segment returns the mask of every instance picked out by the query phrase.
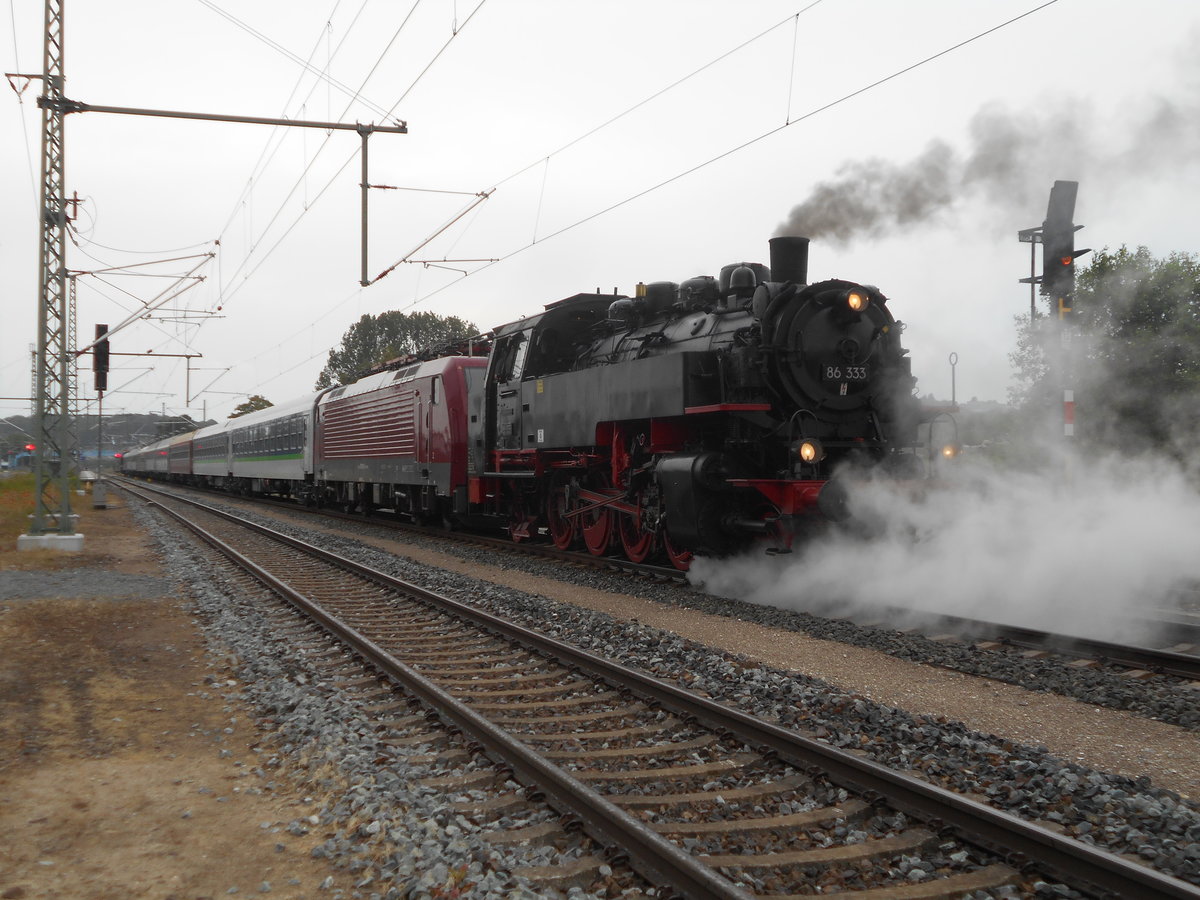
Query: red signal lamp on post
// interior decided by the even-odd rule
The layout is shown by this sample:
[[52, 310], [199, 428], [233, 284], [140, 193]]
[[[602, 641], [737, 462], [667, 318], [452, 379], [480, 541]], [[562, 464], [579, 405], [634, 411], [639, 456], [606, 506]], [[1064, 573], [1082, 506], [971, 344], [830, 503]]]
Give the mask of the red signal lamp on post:
[[1072, 309], [1075, 286], [1075, 259], [1090, 251], [1075, 248], [1075, 232], [1083, 227], [1072, 222], [1078, 183], [1069, 181], [1056, 181], [1052, 190], [1046, 218], [1041, 231], [1043, 247], [1043, 269], [1041, 281], [1041, 292], [1050, 299], [1060, 319], [1065, 319]]

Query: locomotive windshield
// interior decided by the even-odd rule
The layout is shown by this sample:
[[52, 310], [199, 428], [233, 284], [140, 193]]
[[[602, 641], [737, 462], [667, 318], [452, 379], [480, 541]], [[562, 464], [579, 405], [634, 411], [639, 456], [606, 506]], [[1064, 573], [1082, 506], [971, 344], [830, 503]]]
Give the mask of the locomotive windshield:
[[506, 383], [520, 378], [523, 371], [525, 358], [528, 351], [529, 341], [526, 333], [522, 332], [502, 338], [498, 341], [495, 347], [492, 379], [499, 383]]

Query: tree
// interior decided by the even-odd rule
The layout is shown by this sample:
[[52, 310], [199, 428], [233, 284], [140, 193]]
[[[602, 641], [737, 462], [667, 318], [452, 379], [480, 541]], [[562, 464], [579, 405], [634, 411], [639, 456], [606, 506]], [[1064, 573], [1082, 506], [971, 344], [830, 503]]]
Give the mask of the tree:
[[1123, 246], [1115, 252], [1100, 251], [1078, 278], [1068, 340], [1064, 343], [1057, 318], [1039, 317], [1032, 324], [1022, 316], [1017, 349], [1011, 356], [1019, 384], [1009, 398], [1029, 408], [1051, 403], [1071, 381], [1078, 413], [1077, 436], [1089, 445], [1118, 447], [1122, 450], [1161, 449], [1180, 457], [1193, 455], [1200, 429], [1200, 262], [1194, 254], [1174, 253], [1156, 260], [1144, 246], [1132, 252]]
[[272, 407], [274, 404], [261, 395], [256, 394], [248, 397], [248, 399], [237, 405], [228, 418], [237, 418], [258, 410]]
[[336, 384], [347, 384], [389, 359], [436, 348], [469, 338], [479, 333], [474, 324], [456, 317], [445, 317], [426, 312], [407, 314], [390, 310], [376, 316], [363, 315], [343, 336], [340, 348], [329, 351], [328, 360], [315, 385], [318, 390]]

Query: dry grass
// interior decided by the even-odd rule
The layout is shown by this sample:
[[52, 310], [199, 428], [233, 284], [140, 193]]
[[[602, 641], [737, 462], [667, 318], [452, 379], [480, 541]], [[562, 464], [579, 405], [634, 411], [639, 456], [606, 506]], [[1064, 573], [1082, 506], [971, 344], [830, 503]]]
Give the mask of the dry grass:
[[[0, 568], [24, 568], [35, 567], [60, 555], [57, 551], [49, 550], [27, 551], [21, 554], [22, 562], [18, 567], [13, 559], [17, 551], [17, 539], [19, 535], [28, 533], [35, 508], [34, 478], [31, 472], [14, 472], [0, 479], [0, 555], [3, 559]], [[86, 498], [79, 496], [73, 491], [70, 501], [72, 512], [79, 513]], [[73, 478], [72, 489], [77, 484]]]
[[0, 479], [0, 549], [15, 551], [17, 535], [27, 532], [29, 523], [28, 516], [34, 512], [34, 481], [31, 473], [14, 473]]

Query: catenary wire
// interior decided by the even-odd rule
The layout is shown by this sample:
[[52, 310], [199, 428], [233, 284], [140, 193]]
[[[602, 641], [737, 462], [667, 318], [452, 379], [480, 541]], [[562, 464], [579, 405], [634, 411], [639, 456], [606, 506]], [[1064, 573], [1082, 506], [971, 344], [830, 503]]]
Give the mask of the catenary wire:
[[819, 4], [824, 0], [815, 0], [809, 5], [735, 46], [684, 76], [656, 91], [623, 111], [592, 128], [542, 157], [519, 169], [497, 182], [495, 186], [499, 187], [541, 164], [545, 161], [560, 154], [604, 129], [612, 125], [646, 105], [671, 91], [731, 56], [762, 39], [788, 23], [798, 19], [803, 14]]
[[[239, 292], [246, 282], [270, 256], [279, 245], [279, 240], [262, 256], [254, 267], [232, 291], [226, 294], [226, 290], [249, 263], [257, 247], [285, 210], [288, 202], [306, 181], [307, 175], [321, 154], [328, 145], [332, 135], [326, 135], [321, 144], [266, 225], [259, 233], [259, 237], [252, 242], [250, 249], [226, 282], [218, 286], [226, 304]], [[356, 149], [339, 168], [310, 204], [301, 211], [285, 232], [285, 237], [315, 205], [317, 201], [357, 155]], [[411, 18], [422, 0], [416, 0], [390, 39], [384, 51], [392, 46]], [[358, 88], [360, 93], [384, 57], [382, 53]], [[352, 101], [343, 108], [342, 116], [351, 108]], [[384, 118], [391, 115], [390, 109]]]
[[[25, 147], [31, 185], [31, 194], [34, 214], [38, 215], [39, 191], [37, 177], [32, 158], [31, 142], [24, 113], [24, 105], [18, 92], [18, 105], [17, 114], [20, 119], [25, 140]], [[20, 68], [15, 13], [15, 0], [10, 0], [10, 17], [12, 28], [14, 59], [14, 66], [19, 72]]]
[[581, 226], [760, 142], [798, 123], [803, 122], [964, 47], [1055, 4], [1059, 0], [1047, 0], [1041, 4], [877, 80], [785, 122], [706, 160], [559, 229], [533, 242], [526, 243], [454, 281], [448, 283], [413, 301], [402, 309], [409, 309], [422, 303], [466, 278], [506, 261], [533, 247]]
[[[281, 148], [286, 127], [275, 127], [268, 138], [259, 157], [251, 171], [251, 175], [242, 191], [234, 202], [230, 214], [220, 232], [221, 237], [225, 234], [237, 216], [243, 203], [252, 191], [255, 181], [262, 176]], [[369, 0], [363, 1], [335, 47], [328, 53], [326, 64], [323, 70], [328, 69], [353, 31]], [[285, 115], [303, 81], [305, 74], [301, 73], [283, 105], [283, 114]], [[333, 8], [326, 18], [326, 24], [322, 27], [323, 37], [341, 1], [336, 1]], [[310, 100], [320, 83], [315, 81], [304, 100], [305, 104]], [[310, 61], [320, 47], [320, 36], [309, 56]], [[273, 150], [270, 145], [278, 139]]]
[[[357, 149], [350, 154], [308, 206], [300, 212], [284, 233], [243, 277], [242, 282], [234, 287], [229, 293], [225, 293], [225, 287], [232, 284], [248, 263], [252, 250], [229, 278], [220, 288], [226, 304], [242, 289], [248, 280], [270, 257], [280, 245], [282, 241], [296, 226], [305, 215], [314, 208], [317, 202], [333, 184], [345, 169], [358, 155]], [[434, 56], [430, 63], [426, 65], [388, 111], [387, 116], [391, 116], [402, 101], [418, 84], [449, 45], [462, 31], [488, 0], [481, 0], [478, 4]], [[303, 178], [316, 160], [316, 153], [311, 163], [306, 167], [302, 176], [292, 187], [266, 227], [261, 231], [259, 239], [254, 242], [255, 248], [261, 242], [262, 238], [282, 214], [288, 202], [304, 182]], [[416, 3], [387, 46], [390, 47], [411, 16], [417, 4]], [[318, 150], [317, 155], [326, 146], [329, 136]], [[368, 79], [378, 66], [378, 61], [368, 75]]]
[[[506, 261], [535, 246], [574, 229], [762, 141], [798, 123], [803, 122], [973, 43], [1055, 4], [1059, 0], [1047, 0], [1041, 4], [868, 84], [785, 122], [677, 174], [536, 240], [521, 246], [465, 275], [427, 293], [397, 310], [404, 311], [419, 305], [471, 276]], [[321, 354], [314, 353], [298, 363], [269, 379], [266, 385], [310, 362]], [[342, 301], [328, 308], [322, 319], [361, 291], [356, 291]], [[293, 339], [294, 335], [275, 346], [273, 350]], [[762, 34], [770, 33], [778, 24]], [[791, 16], [783, 22], [791, 21]]]
[[378, 115], [386, 116], [381, 107], [364, 97], [357, 91], [328, 74], [325, 68], [319, 69], [310, 63], [316, 47], [307, 60], [303, 59], [246, 23], [219, 7], [210, 0], [197, 0], [203, 5], [248, 33], [255, 38], [299, 65], [305, 70], [349, 97], [351, 102], [358, 101]]

